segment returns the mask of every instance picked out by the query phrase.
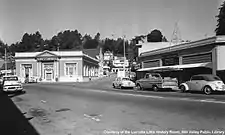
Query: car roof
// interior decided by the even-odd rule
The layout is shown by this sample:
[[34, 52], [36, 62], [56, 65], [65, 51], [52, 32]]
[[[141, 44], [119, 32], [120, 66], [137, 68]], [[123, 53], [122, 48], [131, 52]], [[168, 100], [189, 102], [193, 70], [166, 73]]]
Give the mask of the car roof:
[[192, 75], [195, 76], [215, 76], [217, 75], [209, 74], [200, 74], [196, 75]]
[[129, 77], [116, 77], [118, 78], [125, 79], [123, 78], [128, 78], [129, 80]]

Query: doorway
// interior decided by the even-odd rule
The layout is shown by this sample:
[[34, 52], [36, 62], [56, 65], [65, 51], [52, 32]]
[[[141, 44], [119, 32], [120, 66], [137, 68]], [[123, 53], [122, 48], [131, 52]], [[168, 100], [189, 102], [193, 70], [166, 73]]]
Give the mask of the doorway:
[[44, 65], [44, 77], [45, 81], [53, 81], [54, 79], [54, 64], [52, 63], [44, 63], [43, 67]]
[[52, 70], [50, 71], [45, 72], [45, 75], [46, 81], [52, 81], [53, 79], [53, 75]]

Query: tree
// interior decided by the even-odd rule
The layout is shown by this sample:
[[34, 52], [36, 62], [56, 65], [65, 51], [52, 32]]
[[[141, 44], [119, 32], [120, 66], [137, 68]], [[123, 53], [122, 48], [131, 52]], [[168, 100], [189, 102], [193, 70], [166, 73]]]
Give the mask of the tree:
[[82, 40], [82, 35], [77, 31], [79, 30], [69, 31], [71, 30], [66, 30], [62, 32], [60, 32], [52, 38], [49, 45], [48, 45], [51, 50], [54, 49], [52, 50], [57, 50], [58, 46], [60, 50], [67, 49], [74, 49], [74, 48], [79, 50], [80, 48], [81, 50]]
[[107, 51], [109, 51], [113, 53], [115, 52], [115, 40], [107, 38], [106, 37], [105, 42], [103, 46], [103, 53]]
[[165, 36], [163, 36], [162, 41], [163, 42], [168, 42], [168, 41]]
[[218, 18], [217, 23], [218, 21], [217, 28], [215, 29], [216, 35], [225, 35], [225, 2], [223, 2], [223, 3], [219, 9], [219, 15], [215, 16]]
[[163, 35], [162, 34], [159, 30], [156, 29], [154, 30], [149, 34], [147, 36], [147, 41], [150, 42], [162, 42]]
[[8, 47], [7, 44], [5, 44], [1, 39], [0, 41], [0, 57], [4, 56], [5, 52], [5, 47], [8, 51]]
[[91, 37], [91, 36], [86, 34], [84, 37], [83, 42], [84, 40], [83, 47], [85, 49], [93, 49], [98, 47], [100, 43], [100, 33], [97, 33], [94, 38], [93, 40]]
[[145, 42], [144, 41], [144, 37], [145, 39], [146, 35], [142, 35], [138, 36], [134, 36], [136, 37], [131, 40], [137, 44], [139, 43], [139, 41]]

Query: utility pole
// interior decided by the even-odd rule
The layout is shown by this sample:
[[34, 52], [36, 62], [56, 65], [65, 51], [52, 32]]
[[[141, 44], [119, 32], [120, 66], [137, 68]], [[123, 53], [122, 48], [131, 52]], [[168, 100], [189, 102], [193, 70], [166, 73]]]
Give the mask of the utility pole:
[[57, 43], [57, 51], [59, 51], [59, 43]]
[[170, 44], [171, 43], [173, 44], [177, 44], [181, 43], [182, 39], [181, 38], [181, 33], [178, 26], [178, 22], [176, 22], [175, 25], [172, 35]]
[[5, 47], [5, 70], [7, 70], [7, 51]]
[[124, 44], [124, 64], [123, 65], [124, 77], [126, 76], [125, 67], [125, 62], [126, 58], [125, 51], [125, 34], [123, 40], [124, 38], [123, 46]]

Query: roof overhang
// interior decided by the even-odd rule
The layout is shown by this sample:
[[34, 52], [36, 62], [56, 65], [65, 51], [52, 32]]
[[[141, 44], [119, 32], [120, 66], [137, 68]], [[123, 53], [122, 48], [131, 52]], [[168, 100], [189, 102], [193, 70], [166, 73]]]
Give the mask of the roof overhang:
[[212, 68], [212, 63], [210, 62], [206, 62], [208, 63], [203, 63], [187, 64], [180, 65], [168, 66], [155, 67], [147, 68], [143, 68], [136, 71], [173, 71], [180, 70], [188, 68], [195, 68], [199, 67]]
[[159, 54], [166, 53], [174, 51], [185, 50], [183, 49], [188, 49], [192, 48], [197, 47], [208, 45], [211, 45], [217, 43], [217, 44], [220, 43], [224, 43], [225, 41], [225, 36], [213, 36], [215, 37], [210, 37], [208, 38], [195, 41], [191, 42], [183, 43], [166, 47], [159, 49], [148, 51], [144, 52], [140, 54], [140, 57], [150, 56], [151, 55], [155, 55]]

